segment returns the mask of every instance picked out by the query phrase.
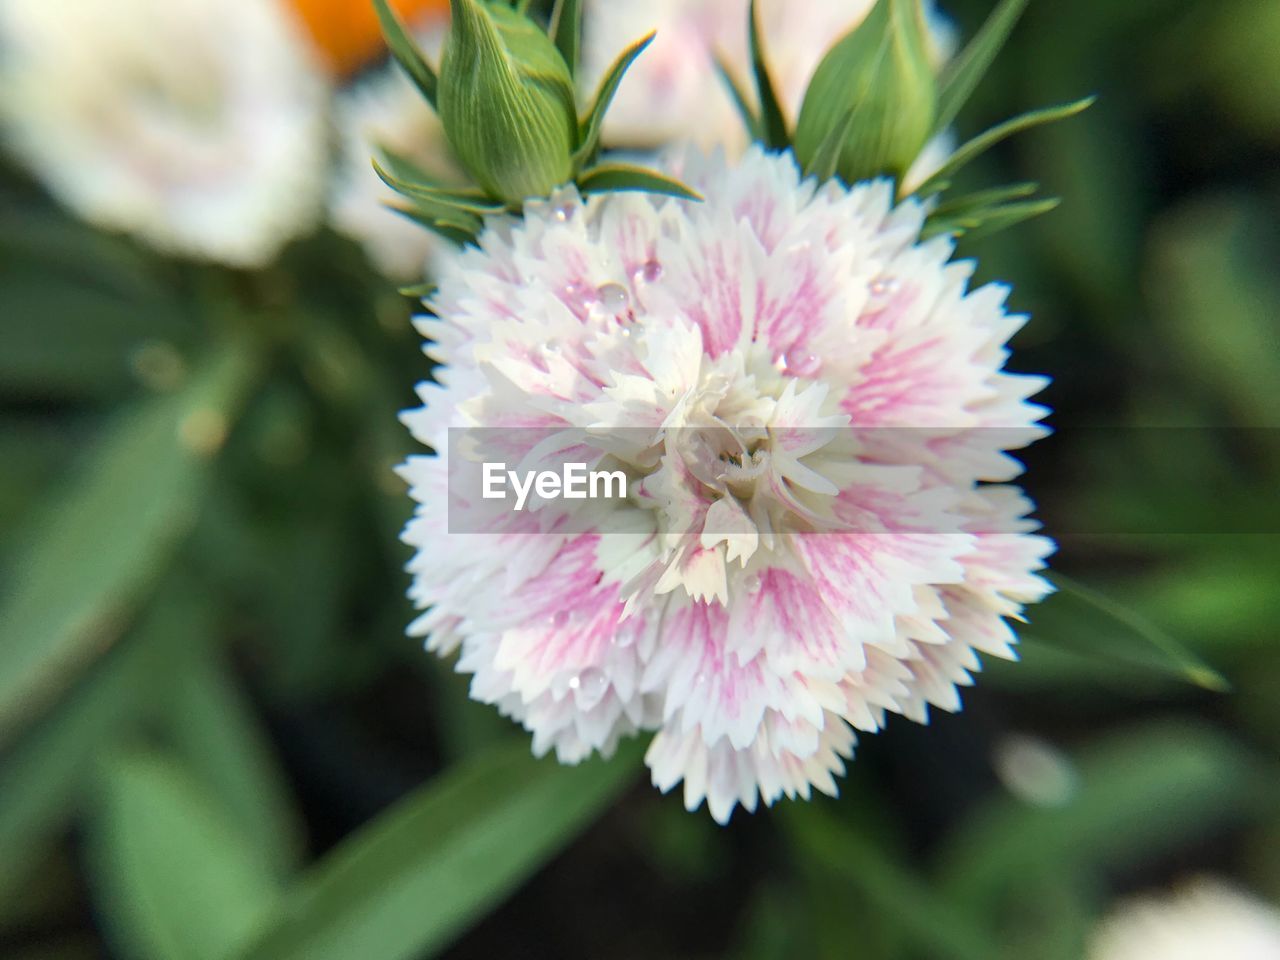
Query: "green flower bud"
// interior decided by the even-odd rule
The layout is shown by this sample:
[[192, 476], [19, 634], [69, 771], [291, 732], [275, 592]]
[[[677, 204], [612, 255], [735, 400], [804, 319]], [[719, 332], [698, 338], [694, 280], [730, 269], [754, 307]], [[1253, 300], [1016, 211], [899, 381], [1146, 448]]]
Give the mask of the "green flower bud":
[[452, 0], [452, 25], [445, 43], [439, 78], [437, 108], [447, 137], [459, 161], [489, 195], [514, 204], [533, 196], [544, 196], [571, 179], [578, 132], [574, 86], [569, 69], [551, 39], [532, 20], [503, 3], [488, 3], [483, 0]]
[[937, 89], [929, 60], [923, 8], [919, 0], [879, 0], [863, 22], [829, 51], [815, 72], [805, 96], [795, 132], [794, 150], [805, 172], [827, 177], [837, 173], [847, 184], [886, 174], [901, 179], [934, 130]]

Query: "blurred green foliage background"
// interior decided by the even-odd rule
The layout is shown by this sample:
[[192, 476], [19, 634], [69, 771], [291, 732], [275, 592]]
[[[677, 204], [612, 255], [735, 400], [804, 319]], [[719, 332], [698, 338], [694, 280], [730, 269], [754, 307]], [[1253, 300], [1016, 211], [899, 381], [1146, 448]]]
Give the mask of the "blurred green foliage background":
[[[981, 259], [980, 277], [1013, 283], [1012, 306], [1032, 313], [1013, 365], [1055, 377], [1046, 397], [1060, 426], [1234, 426], [1236, 441], [1209, 429], [1151, 451], [1195, 479], [1195, 496], [1162, 498], [1132, 464], [1134, 431], [1068, 429], [1030, 477], [1046, 518], [1097, 518], [1096, 535], [1064, 536], [1054, 567], [1080, 584], [1031, 611], [1022, 664], [991, 666], [958, 714], [864, 738], [839, 800], [789, 804], [719, 826], [643, 785], [638, 748], [572, 770], [529, 758], [526, 736], [466, 696], [466, 683], [403, 636], [406, 550], [396, 540], [411, 505], [390, 469], [410, 448], [396, 417], [425, 373], [408, 301], [368, 266], [356, 246], [325, 231], [296, 244], [270, 269], [249, 274], [172, 261], [76, 222], [15, 167], [0, 169], [0, 955], [17, 959], [533, 957], [1081, 959], [1090, 929], [1119, 896], [1201, 872], [1222, 874], [1280, 903], [1280, 550], [1272, 517], [1280, 456], [1280, 6], [1271, 0], [1035, 2], [960, 123], [969, 134], [1018, 111], [1095, 92], [1100, 101], [1083, 117], [1024, 136], [971, 172], [978, 184], [1035, 178], [1066, 200], [1052, 215], [961, 248]], [[986, 14], [988, 0], [954, 0], [947, 8], [967, 36]], [[1137, 510], [1146, 527], [1231, 532], [1115, 534]], [[1203, 661], [1227, 679], [1225, 692], [1203, 671], [1189, 683], [1188, 665]]]

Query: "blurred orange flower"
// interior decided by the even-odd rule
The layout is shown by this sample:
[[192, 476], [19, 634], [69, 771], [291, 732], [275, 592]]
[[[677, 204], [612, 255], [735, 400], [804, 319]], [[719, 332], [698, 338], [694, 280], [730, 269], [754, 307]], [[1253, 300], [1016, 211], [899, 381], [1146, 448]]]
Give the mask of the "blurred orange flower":
[[[340, 76], [346, 75], [384, 53], [385, 47], [371, 0], [286, 0], [302, 19], [310, 35], [334, 73]], [[391, 0], [391, 5], [406, 22], [417, 24], [434, 17], [446, 16], [450, 0]]]

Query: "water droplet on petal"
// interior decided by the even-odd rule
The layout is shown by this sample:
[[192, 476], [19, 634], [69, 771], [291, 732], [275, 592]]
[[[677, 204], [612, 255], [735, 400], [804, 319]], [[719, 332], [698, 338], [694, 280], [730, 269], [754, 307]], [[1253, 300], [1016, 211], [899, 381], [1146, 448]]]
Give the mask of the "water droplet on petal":
[[633, 271], [633, 279], [639, 282], [652, 283], [660, 279], [663, 273], [662, 265], [657, 260], [648, 260]]
[[822, 365], [821, 361], [816, 355], [806, 354], [790, 364], [788, 372], [798, 377], [813, 378], [820, 370]]
[[898, 280], [893, 278], [878, 278], [872, 282], [869, 288], [871, 294], [876, 297], [886, 297], [896, 293], [900, 285]]
[[553, 208], [553, 218], [559, 222], [566, 222], [571, 219], [576, 211], [577, 205], [575, 201], [571, 199], [565, 199], [557, 202]]
[[565, 610], [558, 610], [549, 619], [551, 626], [556, 629], [562, 629], [567, 626], [570, 620], [570, 613]]
[[629, 306], [630, 300], [627, 290], [621, 285], [614, 283], [606, 283], [598, 288], [596, 292], [601, 306], [604, 310], [614, 314], [620, 313]]
[[753, 595], [758, 594], [762, 587], [762, 577], [758, 574], [752, 574], [747, 576], [744, 582], [744, 587], [747, 593]]
[[594, 668], [589, 668], [573, 678], [570, 682], [570, 686], [574, 691], [575, 704], [579, 710], [588, 711], [600, 703], [609, 687], [609, 680], [603, 672]]

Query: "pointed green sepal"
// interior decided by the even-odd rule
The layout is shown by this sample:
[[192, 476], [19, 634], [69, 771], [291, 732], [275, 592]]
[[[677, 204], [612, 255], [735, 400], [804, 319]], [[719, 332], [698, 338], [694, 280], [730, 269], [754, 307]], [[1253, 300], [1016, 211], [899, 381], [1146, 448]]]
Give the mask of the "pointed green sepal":
[[992, 234], [1051, 211], [1061, 204], [1060, 197], [1008, 202], [981, 208], [972, 208], [950, 214], [933, 215], [927, 220], [921, 235], [923, 239], [943, 234], [974, 239]]
[[501, 212], [505, 209], [504, 205], [493, 201], [477, 191], [443, 189], [428, 183], [420, 183], [404, 180], [389, 173], [375, 158], [372, 162], [375, 172], [386, 185], [403, 196], [415, 202], [421, 201], [482, 216]]
[[751, 0], [749, 8], [749, 41], [751, 61], [760, 107], [760, 128], [763, 145], [772, 150], [784, 150], [791, 144], [785, 119], [768, 66], [759, 26], [758, 6], [756, 0]]
[[376, 14], [386, 42], [394, 58], [405, 71], [423, 96], [434, 109], [437, 103], [438, 79], [436, 74], [427, 62], [423, 53], [408, 33], [402, 21], [390, 7], [387, 0], [373, 0]]
[[550, 23], [550, 34], [556, 47], [560, 52], [569, 70], [571, 78], [576, 76], [579, 64], [582, 23], [582, 0], [556, 0]]
[[438, 288], [437, 284], [428, 282], [399, 287], [397, 293], [408, 298], [426, 301]]
[[1025, 9], [1028, 0], [1001, 0], [970, 43], [944, 68], [938, 79], [938, 104], [934, 130], [940, 131], [951, 124], [989, 68]]
[[931, 188], [935, 182], [948, 179], [968, 163], [995, 145], [1015, 134], [1032, 128], [1072, 117], [1082, 112], [1093, 104], [1097, 98], [1090, 96], [1069, 103], [1028, 112], [1000, 123], [962, 145], [951, 156], [920, 188], [920, 193], [937, 192]]
[[477, 218], [470, 218], [447, 212], [441, 212], [406, 204], [387, 203], [387, 208], [440, 236], [458, 246], [462, 246], [474, 242], [482, 227], [482, 222]]
[[723, 53], [716, 51], [713, 57], [717, 73], [730, 96], [750, 137], [754, 141], [761, 140], [763, 136], [760, 118], [755, 113], [743, 88], [735, 77], [726, 57]]
[[688, 200], [700, 201], [704, 198], [691, 188], [672, 178], [648, 169], [627, 164], [615, 163], [596, 166], [579, 176], [577, 184], [583, 194], [607, 192], [634, 191], [660, 194]]
[[651, 32], [624, 50], [613, 63], [601, 81], [591, 107], [582, 123], [580, 144], [573, 158], [575, 168], [579, 169], [593, 159], [598, 151], [604, 117], [627, 70], [654, 39], [655, 34]]
[[935, 80], [928, 56], [921, 0], [879, 0], [861, 24], [835, 44], [820, 63], [805, 94], [794, 137], [795, 153], [805, 173], [818, 173], [815, 161], [822, 158], [824, 168], [829, 166], [830, 137], [843, 130], [835, 172], [846, 184], [885, 175], [901, 179], [933, 131], [936, 102]]

